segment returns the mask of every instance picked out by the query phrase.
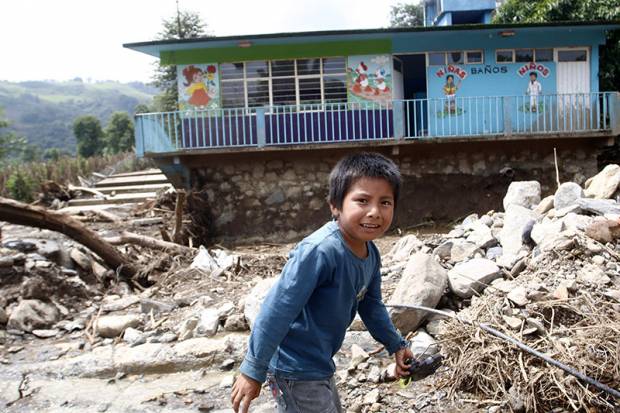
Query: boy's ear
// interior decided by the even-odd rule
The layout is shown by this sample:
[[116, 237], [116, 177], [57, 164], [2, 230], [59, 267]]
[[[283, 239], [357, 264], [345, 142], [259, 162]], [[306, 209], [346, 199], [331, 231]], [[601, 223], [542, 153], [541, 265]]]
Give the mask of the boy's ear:
[[331, 213], [333, 218], [339, 218], [340, 212], [340, 210], [332, 204], [331, 203], [329, 204]]

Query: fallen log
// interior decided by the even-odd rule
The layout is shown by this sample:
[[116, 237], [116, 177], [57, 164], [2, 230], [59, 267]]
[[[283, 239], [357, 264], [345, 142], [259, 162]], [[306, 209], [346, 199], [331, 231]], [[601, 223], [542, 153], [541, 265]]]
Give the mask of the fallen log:
[[120, 224], [124, 221], [118, 216], [108, 211], [96, 209], [89, 212], [99, 217], [116, 224]]
[[48, 210], [42, 207], [28, 205], [11, 199], [0, 197], [0, 220], [15, 224], [29, 226], [60, 232], [83, 245], [102, 258], [107, 265], [114, 270], [129, 278], [133, 277], [136, 273], [135, 267], [118, 251], [95, 232], [85, 226], [81, 222], [66, 214]]
[[186, 254], [194, 251], [194, 249], [171, 242], [164, 241], [154, 238], [133, 233], [125, 231], [122, 231], [117, 237], [108, 237], [104, 239], [107, 242], [112, 245], [131, 244], [139, 245], [145, 247], [168, 252], [172, 252], [180, 254]]

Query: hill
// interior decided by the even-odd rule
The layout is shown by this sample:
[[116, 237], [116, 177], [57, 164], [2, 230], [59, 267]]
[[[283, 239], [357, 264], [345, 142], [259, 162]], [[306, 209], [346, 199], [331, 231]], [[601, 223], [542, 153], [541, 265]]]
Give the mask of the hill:
[[75, 153], [76, 143], [72, 130], [73, 120], [79, 116], [89, 114], [98, 117], [104, 127], [113, 111], [125, 111], [132, 114], [136, 106], [141, 103], [149, 104], [158, 90], [140, 82], [122, 83], [111, 81], [86, 83], [79, 79], [68, 81], [37, 81], [15, 82], [0, 81], [0, 107], [11, 124], [10, 128], [27, 139], [29, 143], [39, 146], [42, 150], [54, 147], [63, 149]]

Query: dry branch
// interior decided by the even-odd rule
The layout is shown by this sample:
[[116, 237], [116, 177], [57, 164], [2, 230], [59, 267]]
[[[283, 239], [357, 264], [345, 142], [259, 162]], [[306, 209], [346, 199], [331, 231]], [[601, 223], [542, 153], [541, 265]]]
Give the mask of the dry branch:
[[158, 240], [158, 239], [129, 232], [123, 231], [116, 237], [105, 238], [106, 241], [113, 245], [130, 244], [134, 244], [158, 250], [183, 254], [193, 252], [193, 249], [185, 246], [179, 245], [175, 243]]
[[175, 225], [173, 233], [173, 241], [178, 244], [182, 243], [181, 242], [181, 234], [183, 222], [182, 221], [184, 207], [186, 194], [184, 190], [177, 191], [177, 196], [175, 210]]
[[101, 257], [109, 267], [118, 271], [125, 276], [130, 278], [136, 274], [136, 269], [124, 256], [95, 232], [86, 227], [79, 221], [68, 215], [54, 211], [50, 211], [42, 207], [33, 206], [9, 199], [0, 197], [0, 216], [2, 220], [13, 224], [30, 226], [60, 232], [85, 246]]
[[108, 211], [96, 209], [91, 211], [94, 215], [96, 215], [106, 220], [117, 224], [121, 224], [122, 222], [121, 218], [118, 216]]

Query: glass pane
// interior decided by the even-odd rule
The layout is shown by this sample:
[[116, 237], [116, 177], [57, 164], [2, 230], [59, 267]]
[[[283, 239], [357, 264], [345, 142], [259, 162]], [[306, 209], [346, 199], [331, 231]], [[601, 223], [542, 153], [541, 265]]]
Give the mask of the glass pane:
[[534, 60], [533, 50], [531, 49], [517, 49], [515, 52], [515, 61], [518, 62], [533, 62]]
[[569, 51], [558, 51], [558, 62], [583, 62], [587, 61], [587, 50], [571, 50]]
[[467, 63], [472, 64], [478, 63], [482, 63], [482, 52], [476, 51], [478, 52], [466, 52], [467, 58]]
[[222, 80], [233, 79], [243, 79], [243, 63], [224, 63], [220, 64], [220, 75]]
[[539, 62], [552, 61], [553, 61], [553, 49], [535, 49], [535, 61]]
[[292, 105], [296, 104], [295, 79], [293, 78], [277, 78], [272, 80], [273, 98], [273, 105]]
[[347, 72], [346, 71], [345, 57], [332, 57], [330, 58], [323, 58], [323, 74], [338, 74]]
[[272, 77], [294, 76], [294, 60], [281, 60], [279, 61], [272, 61], [271, 63]]
[[442, 53], [429, 53], [429, 64], [430, 66], [437, 65], [445, 65], [445, 53], [441, 52]]
[[306, 79], [299, 79], [299, 91], [300, 103], [320, 103], [321, 99], [320, 78], [308, 78]]
[[320, 75], [320, 59], [301, 59], [297, 61], [297, 75]]
[[324, 76], [324, 97], [326, 103], [339, 102], [347, 102], [346, 77], [344, 76]]
[[247, 80], [248, 102], [248, 107], [267, 106], [269, 105], [269, 80]]
[[448, 64], [462, 64], [463, 62], [463, 56], [462, 52], [448, 52], [447, 55], [448, 60]]
[[269, 76], [268, 66], [266, 61], [251, 61], [246, 63], [246, 78], [264, 78]]
[[220, 86], [222, 103], [223, 107], [245, 107], [245, 102], [243, 81], [235, 81], [231, 82], [221, 82]]
[[511, 50], [500, 50], [496, 51], [496, 62], [500, 63], [501, 62], [513, 62], [513, 51]]

